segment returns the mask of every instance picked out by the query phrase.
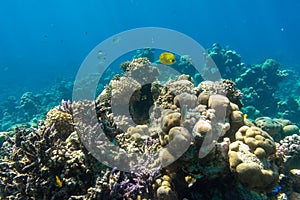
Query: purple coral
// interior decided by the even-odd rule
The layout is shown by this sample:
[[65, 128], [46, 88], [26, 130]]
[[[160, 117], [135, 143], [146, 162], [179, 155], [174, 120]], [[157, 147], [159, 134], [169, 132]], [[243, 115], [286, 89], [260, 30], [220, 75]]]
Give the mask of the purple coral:
[[108, 180], [116, 180], [108, 189], [108, 196], [110, 199], [115, 198], [123, 197], [123, 199], [136, 199], [139, 194], [144, 196], [151, 197], [152, 191], [151, 193], [153, 183], [160, 173], [161, 172], [160, 167], [153, 169], [149, 168], [150, 161], [152, 156], [148, 154], [146, 161], [137, 163], [132, 169], [130, 173], [120, 172], [116, 167], [112, 168], [109, 173]]
[[152, 160], [152, 156], [148, 154], [146, 161], [144, 162], [139, 162], [134, 168], [133, 166], [129, 176], [125, 178], [125, 180], [121, 182], [121, 188], [123, 188], [125, 193], [124, 196], [128, 198], [133, 197], [140, 194], [145, 193], [149, 194], [151, 189], [151, 186], [154, 181], [160, 173], [160, 167], [154, 168], [155, 169], [149, 168], [150, 161]]
[[55, 109], [57, 109], [57, 110], [71, 114], [73, 113], [71, 101], [70, 100], [64, 101], [66, 100], [62, 99], [61, 104], [60, 106], [56, 106]]
[[275, 145], [276, 143], [276, 156], [277, 158], [281, 158], [283, 159], [287, 154], [288, 156], [288, 149], [285, 145], [281, 145], [281, 144], [276, 142]]

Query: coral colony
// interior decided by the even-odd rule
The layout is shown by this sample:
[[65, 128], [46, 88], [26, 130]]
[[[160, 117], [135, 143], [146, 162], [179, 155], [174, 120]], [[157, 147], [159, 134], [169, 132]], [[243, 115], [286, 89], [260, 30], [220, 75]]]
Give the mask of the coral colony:
[[[189, 74], [191, 65], [184, 58], [175, 63], [175, 68], [179, 66], [187, 73], [163, 82], [156, 80], [161, 71], [140, 51], [141, 56], [137, 56], [131, 61], [122, 63], [123, 72], [111, 79], [94, 101], [85, 100], [73, 102], [62, 100], [60, 105], [48, 110], [45, 119], [39, 121], [37, 126], [15, 126], [12, 131], [1, 132], [0, 143], [0, 199], [21, 199], [82, 200], [105, 199], [151, 199], [165, 200], [184, 199], [188, 200], [215, 199], [300, 199], [300, 158], [299, 107], [297, 101], [293, 96], [286, 98], [282, 96], [274, 97], [279, 88], [279, 83], [285, 81], [288, 75], [287, 71], [279, 69], [279, 63], [271, 58], [260, 64], [247, 66], [241, 62], [241, 57], [235, 51], [223, 48], [216, 44], [207, 52], [215, 61], [224, 79], [219, 81], [205, 81], [197, 74]], [[26, 92], [21, 98], [19, 110], [33, 115], [41, 111], [40, 104], [45, 105], [46, 98]], [[1, 118], [9, 120], [11, 108], [7, 105], [7, 113]], [[122, 109], [125, 105], [130, 115], [125, 115]], [[88, 150], [84, 144], [88, 143], [94, 151]], [[120, 164], [130, 170], [125, 171], [119, 168]], [[81, 112], [93, 107], [94, 112]], [[133, 162], [137, 154], [143, 157]], [[115, 163], [116, 166], [107, 167], [107, 163]], [[101, 160], [94, 158], [94, 154], [99, 155]], [[113, 112], [113, 107], [117, 107], [119, 112]], [[152, 56], [150, 48], [146, 54]], [[91, 120], [96, 113], [96, 121]], [[123, 160], [124, 156], [133, 159]], [[290, 79], [285, 84], [290, 85]]]

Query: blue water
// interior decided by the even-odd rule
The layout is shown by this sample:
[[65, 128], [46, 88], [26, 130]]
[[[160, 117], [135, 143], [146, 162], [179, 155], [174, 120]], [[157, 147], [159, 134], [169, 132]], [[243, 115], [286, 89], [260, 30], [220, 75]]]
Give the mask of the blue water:
[[89, 0], [85, 1], [73, 0], [50, 0], [46, 1], [22, 0], [12, 0], [8, 1], [1, 1], [0, 6], [0, 82], [1, 96], [11, 94], [18, 96], [25, 91], [37, 91], [51, 85], [56, 78], [74, 78], [79, 67], [86, 56], [96, 45], [110, 36], [123, 31], [134, 28], [151, 26], [169, 28], [183, 33], [193, 38], [207, 49], [216, 42], [235, 50], [241, 55], [244, 62], [249, 63], [261, 63], [267, 58], [277, 59], [283, 67], [300, 68], [299, 61], [300, 43], [299, 39], [300, 31], [300, 17], [298, 13], [300, 9], [300, 1], [296, 0], [285, 1], [281, 0], [233, 0], [229, 1], [213, 0], [175, 0], [171, 1], [155, 0], [148, 1], [134, 0]]

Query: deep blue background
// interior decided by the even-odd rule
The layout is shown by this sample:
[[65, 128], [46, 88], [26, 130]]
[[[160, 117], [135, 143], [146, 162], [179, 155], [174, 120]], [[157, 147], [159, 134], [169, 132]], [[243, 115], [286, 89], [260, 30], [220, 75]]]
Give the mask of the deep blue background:
[[10, 94], [12, 91], [20, 95], [24, 91], [36, 91], [48, 86], [58, 77], [74, 78], [82, 61], [95, 46], [106, 38], [119, 32], [138, 27], [152, 26], [170, 28], [186, 34], [195, 39], [206, 48], [216, 42], [234, 49], [240, 53], [247, 64], [263, 62], [267, 58], [274, 58], [280, 61], [283, 67], [292, 67], [300, 69], [299, 60], [300, 44], [299, 40], [300, 30], [300, 17], [299, 13], [300, 7], [300, 0], [230, 0], [226, 1], [220, 0], [175, 0], [171, 1], [155, 0], [51, 0], [44, 1], [31, 0], [10, 0], [0, 2], [0, 94]]

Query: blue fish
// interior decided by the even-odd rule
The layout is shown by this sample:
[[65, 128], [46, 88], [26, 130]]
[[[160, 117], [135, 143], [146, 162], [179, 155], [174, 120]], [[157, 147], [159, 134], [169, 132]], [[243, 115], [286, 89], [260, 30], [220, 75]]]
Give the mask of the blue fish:
[[274, 188], [273, 188], [272, 192], [268, 193], [267, 192], [267, 196], [272, 197], [278, 196], [276, 195], [278, 194], [282, 191], [282, 187], [279, 185], [278, 185]]

